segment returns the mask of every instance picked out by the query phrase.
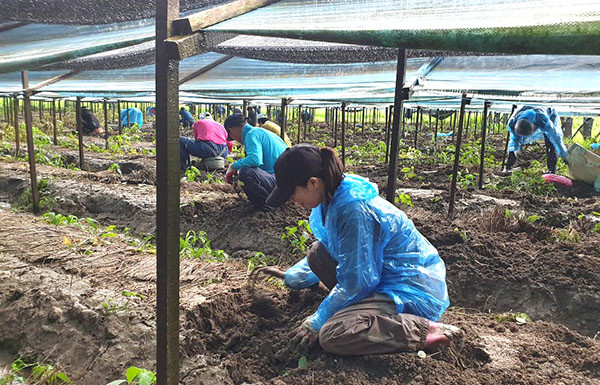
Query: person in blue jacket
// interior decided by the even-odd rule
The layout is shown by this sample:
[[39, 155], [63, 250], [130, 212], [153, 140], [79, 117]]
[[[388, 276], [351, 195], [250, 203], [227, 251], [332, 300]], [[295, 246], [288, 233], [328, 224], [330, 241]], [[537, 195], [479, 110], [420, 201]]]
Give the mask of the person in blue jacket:
[[554, 108], [542, 108], [530, 106], [524, 106], [515, 112], [508, 123], [509, 136], [508, 153], [508, 158], [504, 172], [509, 173], [512, 169], [520, 152], [522, 146], [544, 138], [546, 153], [546, 159], [549, 172], [553, 174], [556, 173], [557, 155], [566, 160], [568, 153], [567, 149], [563, 142], [563, 133], [559, 116]]
[[332, 353], [347, 355], [377, 354], [424, 350], [434, 350], [461, 342], [462, 331], [454, 326], [436, 323], [449, 305], [445, 276], [445, 265], [434, 246], [416, 229], [412, 221], [398, 208], [378, 195], [376, 185], [357, 175], [344, 174], [342, 162], [332, 149], [300, 144], [285, 151], [274, 165], [277, 186], [266, 201], [269, 206], [279, 206], [290, 200], [312, 210], [310, 226], [317, 240], [311, 247], [306, 257], [285, 272], [284, 279], [287, 286], [294, 289], [306, 288], [322, 282], [330, 291], [316, 311], [301, 324], [294, 338], [298, 344], [311, 345], [318, 341], [323, 349]]
[[180, 116], [180, 123], [182, 124], [184, 128], [188, 128], [193, 126], [195, 122], [194, 118], [193, 118], [192, 114], [183, 107], [182, 106], [179, 112]]
[[265, 202], [267, 198], [276, 185], [273, 167], [278, 157], [288, 146], [281, 138], [271, 132], [248, 124], [245, 117], [241, 114], [232, 114], [225, 119], [224, 126], [228, 133], [230, 140], [235, 140], [243, 145], [246, 153], [245, 157], [231, 164], [226, 174], [226, 182], [233, 184], [235, 175], [243, 184], [243, 189], [253, 206], [260, 210], [267, 211], [271, 209]]

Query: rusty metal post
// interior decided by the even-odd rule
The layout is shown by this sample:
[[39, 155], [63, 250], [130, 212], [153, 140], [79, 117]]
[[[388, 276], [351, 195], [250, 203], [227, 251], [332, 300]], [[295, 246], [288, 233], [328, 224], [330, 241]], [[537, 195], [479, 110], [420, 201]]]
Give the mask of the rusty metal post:
[[179, 385], [179, 249], [180, 227], [180, 170], [179, 137], [179, 61], [169, 57], [165, 40], [173, 36], [172, 21], [179, 17], [179, 0], [158, 0], [156, 4], [156, 69], [155, 73], [156, 85], [156, 155], [157, 173], [156, 234], [157, 258], [156, 332], [157, 350], [157, 385]]
[[403, 102], [408, 94], [404, 92], [404, 87], [406, 63], [406, 49], [399, 49], [398, 54], [395, 94], [393, 112], [393, 120], [391, 144], [390, 159], [388, 169], [388, 177], [386, 191], [386, 199], [393, 203], [396, 195], [397, 166], [397, 162], [399, 147], [399, 139], [400, 123], [402, 119]]
[[105, 148], [108, 149], [108, 136], [109, 138], [108, 129], [108, 115], [107, 104], [107, 100], [105, 97], [103, 101], [104, 122], [104, 128]]
[[[301, 127], [301, 110], [302, 106], [300, 105], [298, 106], [297, 125], [297, 129], [298, 127], [297, 134], [297, 143], [300, 143]], [[304, 138], [305, 140], [305, 137]]]
[[364, 136], [365, 122], [365, 113], [366, 107], [363, 107], [362, 110], [362, 121], [361, 125], [362, 133]]
[[57, 139], [57, 128], [56, 109], [55, 100], [53, 97], [52, 101], [51, 108], [53, 127], [53, 141], [54, 145], [57, 145], [58, 144]]
[[346, 102], [342, 102], [341, 107], [341, 142], [342, 152], [341, 156], [343, 165], [345, 166], [345, 124], [346, 106]]
[[[506, 136], [504, 149], [501, 169], [504, 170], [507, 152], [510, 136], [510, 129], [509, 131], [507, 127], [507, 134]], [[512, 108], [510, 116], [512, 117], [513, 114], [517, 107], [517, 105], [513, 105]], [[507, 126], [507, 123], [505, 122], [504, 126]], [[509, 117], [507, 120], [511, 119]]]
[[76, 127], [78, 134], [78, 139], [79, 159], [80, 169], [84, 170], [83, 169], [84, 160], [83, 141], [82, 129], [81, 104], [81, 97], [77, 95], [76, 104]]
[[462, 94], [461, 102], [460, 113], [458, 125], [458, 129], [456, 141], [454, 162], [452, 178], [451, 182], [450, 197], [448, 213], [448, 217], [452, 217], [453, 213], [455, 200], [457, 179], [458, 179], [458, 170], [460, 157], [460, 153], [462, 138], [463, 123], [464, 119], [466, 105], [470, 103], [470, 99], [466, 98], [466, 93]]
[[280, 136], [282, 140], [283, 140], [285, 136], [285, 132], [287, 124], [287, 118], [286, 114], [287, 110], [287, 106], [288, 102], [286, 98], [282, 98], [281, 101], [281, 113], [282, 123], [280, 132]]
[[23, 91], [24, 113], [26, 128], [26, 134], [28, 158], [30, 171], [30, 175], [32, 200], [33, 213], [39, 213], [39, 194], [37, 182], [37, 177], [35, 161], [34, 142], [32, 128], [32, 114], [30, 98], [31, 94], [29, 88], [28, 71], [21, 71], [21, 75]]
[[335, 110], [334, 123], [334, 134], [333, 132], [334, 140], [334, 148], [337, 147], [337, 142], [338, 124], [338, 109], [336, 106]]
[[437, 138], [439, 123], [440, 118], [439, 120], [440, 115], [439, 113], [439, 109], [437, 109], [436, 112], [436, 120], [434, 136], [434, 147], [436, 147], [437, 143]]
[[415, 125], [414, 140], [414, 147], [416, 150], [417, 146], [418, 133], [420, 118], [422, 121], [421, 107], [417, 107], [416, 116], [417, 114], [417, 120]]
[[248, 102], [249, 104], [248, 100], [244, 99], [243, 102], [242, 107], [242, 111], [245, 118], [247, 116]]
[[17, 95], [15, 95], [14, 98], [14, 116], [15, 138], [15, 156], [18, 157], [20, 150], [20, 133], [19, 112], [19, 101]]
[[386, 149], [385, 156], [385, 163], [387, 164], [389, 160], [389, 139], [388, 132], [389, 128], [388, 124], [389, 116], [389, 107], [386, 107], [385, 112], [384, 134], [385, 140], [385, 145]]
[[122, 129], [121, 112], [121, 107], [120, 102], [121, 101], [117, 100], [117, 105], [119, 121], [118, 128], [119, 135], [123, 134], [122, 133]]
[[485, 101], [484, 104], [482, 124], [481, 135], [481, 143], [480, 160], [479, 171], [478, 188], [481, 189], [483, 188], [483, 177], [484, 167], [485, 145], [486, 138], [487, 120], [486, 118], [488, 109], [492, 103], [488, 101]]

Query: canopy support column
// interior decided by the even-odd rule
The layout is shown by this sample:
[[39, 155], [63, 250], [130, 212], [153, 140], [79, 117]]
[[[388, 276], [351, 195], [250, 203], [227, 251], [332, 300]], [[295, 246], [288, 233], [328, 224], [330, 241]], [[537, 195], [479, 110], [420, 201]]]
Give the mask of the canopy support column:
[[80, 169], [84, 170], [83, 169], [84, 161], [83, 141], [82, 128], [81, 105], [81, 98], [79, 95], [76, 100], [76, 127], [78, 134], [78, 144], [80, 165]]
[[464, 119], [466, 105], [470, 104], [470, 99], [466, 97], [466, 93], [462, 94], [461, 102], [460, 113], [458, 125], [458, 131], [456, 140], [455, 153], [454, 163], [451, 184], [450, 196], [448, 216], [452, 218], [454, 207], [456, 190], [456, 186], [458, 177], [458, 170], [460, 157], [460, 153], [462, 138], [463, 123]]
[[32, 201], [33, 213], [39, 213], [39, 194], [37, 182], [37, 177], [35, 161], [34, 144], [32, 128], [32, 114], [30, 98], [31, 92], [29, 89], [28, 71], [21, 71], [21, 75], [23, 91], [24, 113], [25, 117], [27, 146], [30, 174]]
[[157, 351], [157, 383], [163, 385], [179, 385], [179, 274], [180, 196], [179, 115], [179, 61], [171, 58], [168, 54], [165, 40], [173, 36], [172, 22], [179, 17], [179, 0], [158, 0], [156, 8], [156, 111], [156, 172], [157, 176], [156, 231], [157, 261], [157, 321], [156, 331]]
[[341, 142], [342, 152], [341, 156], [343, 165], [345, 166], [345, 128], [346, 108], [347, 104], [346, 102], [342, 102], [341, 107]]
[[418, 134], [419, 128], [419, 126], [420, 120], [422, 125], [422, 118], [421, 107], [417, 107], [416, 114], [417, 122], [416, 120], [414, 135], [414, 147], [416, 150], [417, 146]]
[[108, 136], [109, 138], [108, 129], [108, 115], [107, 104], [107, 100], [106, 97], [103, 101], [104, 122], [104, 132], [105, 144], [105, 148], [108, 149]]
[[386, 191], [386, 199], [393, 203], [396, 195], [397, 167], [397, 163], [399, 147], [399, 133], [403, 107], [403, 101], [407, 99], [408, 93], [404, 87], [406, 68], [406, 49], [398, 49], [398, 57], [396, 77], [396, 84], [394, 101], [392, 130], [390, 156], [388, 168], [388, 177]]
[[57, 128], [56, 109], [56, 100], [54, 99], [52, 99], [51, 110], [52, 114], [53, 130], [53, 141], [54, 145], [57, 145]]
[[[300, 143], [301, 127], [301, 122], [302, 124], [301, 117], [301, 112], [302, 106], [300, 105], [298, 106], [297, 123], [297, 144]], [[304, 139], [306, 139], [306, 135], [304, 132]]]
[[14, 116], [15, 138], [15, 156], [17, 156], [18, 157], [20, 149], [20, 134], [19, 113], [19, 100], [16, 94], [14, 97]]
[[[507, 131], [504, 149], [503, 153], [502, 164], [501, 169], [504, 170], [506, 158], [508, 147], [510, 136], [510, 132], [507, 128]], [[510, 116], [512, 116], [517, 107], [517, 105], [513, 105], [512, 107]], [[507, 118], [504, 125], [507, 126], [507, 122], [509, 118]]]
[[491, 104], [489, 101], [485, 101], [484, 104], [482, 124], [481, 135], [481, 143], [480, 160], [479, 171], [478, 188], [481, 189], [483, 188], [483, 175], [484, 167], [485, 145], [486, 138], [487, 120], [487, 111]]
[[440, 116], [440, 112], [438, 108], [436, 111], [436, 120], [434, 136], [434, 149], [437, 145], [437, 137], [439, 125]]
[[286, 98], [282, 98], [281, 103], [281, 115], [282, 123], [280, 132], [280, 136], [282, 140], [283, 140], [285, 136], [285, 132], [287, 124], [287, 118], [286, 113], [288, 101]]

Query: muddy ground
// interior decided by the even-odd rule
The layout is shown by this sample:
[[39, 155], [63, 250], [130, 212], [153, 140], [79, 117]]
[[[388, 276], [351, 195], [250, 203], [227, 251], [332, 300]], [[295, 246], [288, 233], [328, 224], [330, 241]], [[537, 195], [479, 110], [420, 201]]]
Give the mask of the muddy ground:
[[[442, 319], [467, 329], [467, 346], [458, 354], [446, 353], [422, 359], [413, 354], [347, 358], [330, 355], [318, 350], [306, 353], [297, 352], [287, 342], [287, 334], [318, 306], [322, 294], [313, 291], [289, 292], [276, 282], [261, 282], [252, 290], [246, 284], [246, 260], [260, 250], [285, 269], [300, 258], [281, 237], [285, 228], [309, 217], [307, 211], [291, 205], [268, 213], [254, 211], [242, 195], [221, 184], [182, 181], [182, 230], [205, 230], [214, 249], [224, 249], [232, 258], [221, 263], [182, 259], [181, 325], [182, 383], [187, 384], [381, 384], [411, 383], [444, 384], [600, 384], [600, 344], [597, 333], [600, 329], [600, 236], [594, 230], [600, 199], [585, 189], [542, 196], [515, 191], [459, 189], [454, 219], [446, 218], [449, 166], [431, 165], [417, 169], [424, 180], [401, 179], [400, 189], [410, 193], [414, 207], [402, 207], [437, 248], [446, 263], [452, 306]], [[0, 199], [6, 204], [0, 215], [0, 275], [0, 351], [57, 364], [78, 383], [101, 384], [123, 376], [124, 370], [131, 365], [153, 369], [155, 270], [153, 253], [137, 250], [123, 234], [111, 239], [73, 226], [55, 226], [27, 213], [13, 213], [9, 205], [16, 202], [29, 183], [25, 162], [0, 161]], [[50, 178], [50, 192], [56, 199], [55, 212], [95, 218], [103, 226], [130, 227], [135, 237], [153, 232], [155, 209], [153, 156], [103, 158], [103, 154], [85, 153], [91, 164], [99, 164], [88, 172], [39, 165], [40, 177]], [[370, 177], [382, 187], [385, 183], [386, 167], [371, 164], [352, 166], [350, 170]], [[497, 314], [507, 312], [526, 312], [534, 321], [521, 326]], [[115, 161], [122, 165], [130, 163], [132, 171], [119, 174], [106, 169]], [[577, 231], [578, 243], [556, 236], [564, 228]], [[128, 304], [124, 309], [112, 311], [101, 303]], [[348, 145], [365, 143], [362, 135], [351, 135]], [[308, 366], [299, 370], [298, 359], [306, 354]], [[541, 217], [534, 224], [523, 220], [532, 213]], [[123, 289], [145, 296], [123, 297]], [[371, 132], [370, 140], [384, 137], [381, 133]], [[53, 148], [57, 153], [66, 153], [73, 150]], [[320, 134], [308, 133], [313, 139], [321, 140]], [[502, 147], [502, 137], [492, 139]], [[506, 208], [516, 214], [507, 217]]]

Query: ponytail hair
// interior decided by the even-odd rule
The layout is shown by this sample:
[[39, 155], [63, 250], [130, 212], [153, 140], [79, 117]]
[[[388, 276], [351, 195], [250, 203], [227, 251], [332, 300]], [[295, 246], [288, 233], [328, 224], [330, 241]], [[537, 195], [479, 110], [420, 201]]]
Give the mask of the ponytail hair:
[[320, 177], [323, 181], [325, 185], [325, 204], [329, 205], [335, 192], [344, 178], [344, 165], [333, 149], [328, 147], [320, 147], [321, 165], [321, 173]]

